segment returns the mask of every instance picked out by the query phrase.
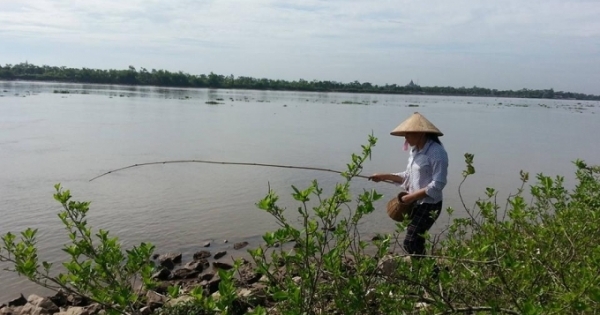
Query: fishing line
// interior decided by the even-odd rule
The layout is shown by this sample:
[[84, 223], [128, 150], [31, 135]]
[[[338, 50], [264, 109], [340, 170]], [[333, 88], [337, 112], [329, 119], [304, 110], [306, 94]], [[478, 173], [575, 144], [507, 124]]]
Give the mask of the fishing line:
[[[201, 163], [212, 164], [231, 165], [254, 166], [268, 167], [281, 168], [294, 169], [313, 170], [317, 171], [330, 172], [340, 174], [344, 173], [339, 171], [330, 169], [314, 167], [297, 166], [289, 165], [268, 164], [260, 163], [234, 162], [217, 161], [201, 160], [168, 160], [170, 161], [153, 162], [141, 163], [135, 164], [120, 168], [108, 171], [89, 180], [90, 182], [101, 177], [124, 170], [131, 168], [152, 165], [166, 164], [185, 163]], [[356, 177], [364, 178], [368, 179], [369, 176], [360, 175], [356, 175]], [[394, 183], [391, 181], [383, 181], [389, 183]]]

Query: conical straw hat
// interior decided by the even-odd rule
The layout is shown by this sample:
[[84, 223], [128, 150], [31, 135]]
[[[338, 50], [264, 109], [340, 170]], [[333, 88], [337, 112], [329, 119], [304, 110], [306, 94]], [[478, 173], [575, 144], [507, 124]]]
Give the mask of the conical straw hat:
[[416, 132], [433, 133], [439, 136], [443, 136], [443, 133], [434, 125], [428, 120], [424, 116], [417, 112], [415, 112], [412, 116], [407, 119], [394, 129], [390, 134], [396, 136], [405, 136], [406, 133], [412, 132]]

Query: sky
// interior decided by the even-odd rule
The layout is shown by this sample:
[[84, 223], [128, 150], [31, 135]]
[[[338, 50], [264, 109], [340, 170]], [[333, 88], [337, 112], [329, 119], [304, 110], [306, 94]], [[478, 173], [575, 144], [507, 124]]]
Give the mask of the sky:
[[406, 84], [411, 80], [423, 86], [483, 87], [501, 89], [550, 89], [600, 95], [600, 0], [494, 0], [431, 0], [427, 1], [381, 0], [218, 0], [163, 0], [0, 0], [0, 64], [13, 64], [27, 61], [32, 64], [81, 68], [124, 69], [130, 66], [198, 74], [217, 74], [288, 80], [329, 80], [343, 82], [370, 82], [374, 84]]

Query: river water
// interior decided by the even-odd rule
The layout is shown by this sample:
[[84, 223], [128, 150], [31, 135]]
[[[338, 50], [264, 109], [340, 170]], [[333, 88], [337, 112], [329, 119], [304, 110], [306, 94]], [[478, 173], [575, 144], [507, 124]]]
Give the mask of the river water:
[[[277, 227], [274, 219], [254, 206], [272, 187], [280, 196], [281, 205], [287, 207], [292, 221], [296, 218], [291, 186], [306, 187], [316, 178], [327, 194], [342, 178], [337, 174], [317, 171], [211, 164], [167, 164], [132, 168], [89, 181], [94, 177], [110, 170], [138, 163], [188, 159], [308, 166], [342, 170], [371, 134], [378, 138], [371, 160], [365, 164], [363, 174], [402, 171], [405, 167], [408, 153], [402, 150], [403, 138], [390, 136], [389, 132], [415, 111], [422, 113], [446, 134], [441, 138], [451, 160], [443, 207], [455, 208], [455, 218], [466, 215], [457, 193], [466, 152], [475, 154], [476, 174], [465, 183], [462, 191], [468, 206], [484, 194], [484, 187], [495, 187], [504, 197], [519, 187], [519, 170], [532, 174], [563, 175], [570, 186], [574, 184], [572, 161], [579, 158], [591, 164], [600, 164], [600, 103], [587, 101], [464, 97], [194, 89], [21, 82], [0, 82], [0, 233], [18, 232], [28, 227], [37, 228], [41, 260], [58, 263], [67, 258], [61, 247], [69, 240], [56, 214], [62, 209], [52, 196], [56, 182], [70, 190], [75, 200], [92, 201], [88, 220], [94, 229], [106, 228], [127, 247], [143, 242], [152, 242], [159, 252], [182, 252], [189, 256], [210, 240], [215, 248], [231, 250], [231, 244], [244, 240], [259, 246], [261, 234]], [[392, 232], [396, 226], [385, 214], [385, 204], [399, 189], [394, 186], [358, 178], [353, 181], [353, 192], [375, 189], [385, 195], [376, 212], [366, 217], [360, 230], [367, 235]], [[0, 303], [19, 295], [47, 292], [8, 272], [0, 271]], [[433, 234], [443, 231], [451, 217], [444, 213], [432, 229]], [[205, 104], [215, 100], [217, 105]]]

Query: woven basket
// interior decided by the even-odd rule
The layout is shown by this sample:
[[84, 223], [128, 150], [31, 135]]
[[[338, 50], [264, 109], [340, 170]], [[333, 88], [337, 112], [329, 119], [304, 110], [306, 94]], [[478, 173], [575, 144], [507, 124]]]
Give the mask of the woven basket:
[[408, 194], [407, 192], [400, 192], [397, 197], [390, 200], [387, 205], [387, 213], [390, 218], [395, 221], [399, 222], [403, 221], [406, 217], [410, 218], [412, 214], [412, 210], [415, 203], [408, 204], [400, 201], [402, 197]]

